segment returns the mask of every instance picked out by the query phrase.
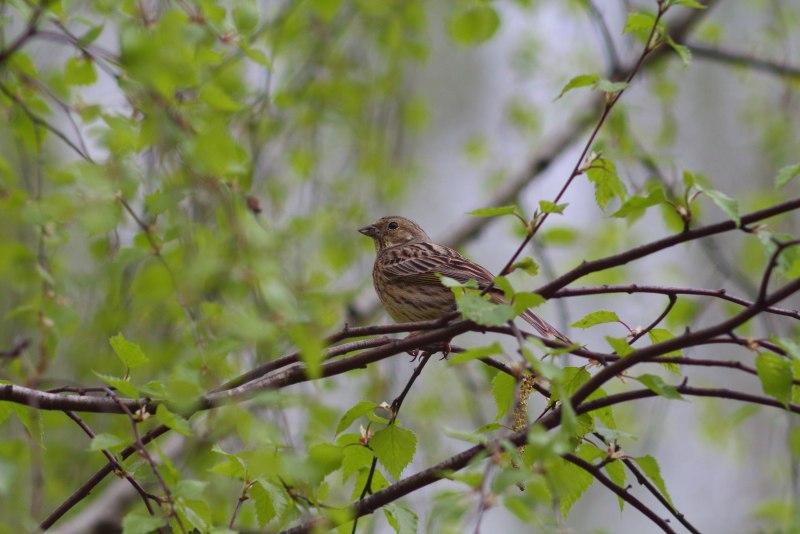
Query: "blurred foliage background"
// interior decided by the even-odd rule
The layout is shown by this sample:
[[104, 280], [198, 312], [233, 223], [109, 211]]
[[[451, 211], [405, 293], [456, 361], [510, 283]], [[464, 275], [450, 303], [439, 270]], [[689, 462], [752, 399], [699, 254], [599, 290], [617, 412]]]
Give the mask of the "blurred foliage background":
[[[479, 231], [454, 241], [470, 210], [488, 205], [511, 182], [521, 183], [513, 198], [529, 216], [540, 199], [551, 199], [566, 179], [599, 109], [597, 95], [584, 88], [556, 98], [567, 81], [580, 73], [606, 73], [636, 57], [641, 45], [634, 32], [622, 33], [629, 13], [654, 11], [655, 2], [569, 0], [423, 2], [419, 0], [194, 1], [1, 0], [0, 19], [0, 351], [30, 342], [20, 357], [0, 360], [0, 379], [41, 389], [102, 384], [101, 376], [129, 377], [139, 394], [180, 404], [263, 362], [299, 347], [306, 361], [318, 361], [324, 337], [347, 323], [376, 322], [370, 276], [372, 245], [355, 230], [382, 215], [399, 213], [418, 220], [434, 238], [454, 243], [497, 272], [521, 240], [509, 220], [491, 219]], [[771, 186], [778, 169], [797, 162], [800, 152], [799, 34], [800, 6], [790, 0], [753, 0], [712, 6], [691, 28], [686, 41], [697, 48], [687, 66], [673, 50], [649, 64], [617, 107], [595, 146], [615, 165], [628, 193], [644, 195], [656, 184], [677, 189], [686, 169], [740, 200], [742, 212], [782, 200]], [[237, 529], [290, 526], [304, 508], [278, 480], [286, 479], [310, 501], [347, 503], [363, 488], [364, 469], [329, 474], [336, 426], [344, 410], [360, 400], [391, 401], [412, 372], [404, 356], [353, 373], [281, 391], [193, 417], [189, 426], [154, 449], [186, 523], [203, 531], [226, 527], [243, 487], [234, 461], [220, 452], [246, 451], [250, 469], [265, 481], [238, 513]], [[638, 435], [623, 446], [656, 456], [676, 506], [711, 532], [792, 531], [797, 528], [798, 434], [796, 419], [703, 402], [682, 406], [659, 400], [617, 410], [619, 429]], [[75, 424], [62, 414], [2, 403], [0, 407], [0, 532], [30, 530], [106, 461]], [[531, 251], [542, 265], [537, 278], [515, 273], [514, 284], [530, 289], [583, 259], [607, 255], [680, 229], [668, 208], [614, 219], [597, 206], [591, 183], [580, 179], [569, 193], [566, 213], [548, 222]], [[404, 408], [403, 424], [417, 435], [412, 473], [466, 447], [443, 429], [473, 430], [492, 420], [496, 410], [490, 370], [432, 362]], [[644, 282], [730, 288], [754, 298], [766, 255], [756, 237], [723, 239], [592, 277], [586, 283]], [[593, 487], [566, 520], [549, 503], [550, 489], [541, 486], [526, 503], [534, 517], [500, 507], [488, 510], [484, 528], [553, 530], [640, 532], [649, 525], [632, 510], [619, 513], [614, 496]], [[423, 532], [460, 532], [475, 526], [475, 499], [454, 483], [440, 483], [408, 499]], [[124, 481], [107, 482], [63, 520], [63, 532], [119, 527], [125, 513], [144, 516], [143, 506]], [[595, 300], [548, 305], [543, 314], [561, 327], [602, 306], [637, 324], [658, 313], [661, 300]], [[125, 417], [87, 414], [85, 420], [113, 451], [131, 442], [130, 422]], [[726, 311], [682, 302], [668, 319], [672, 329], [713, 319]], [[128, 370], [108, 341], [119, 334], [140, 347], [147, 360]], [[771, 70], [714, 59], [707, 49], [730, 50], [775, 61]], [[126, 488], [106, 517], [88, 516], [116, 484]], [[156, 483], [148, 465], [136, 457], [125, 465], [149, 488]], [[704, 199], [695, 219], [718, 220], [725, 215]], [[363, 531], [390, 531], [384, 515], [362, 520]], [[676, 5], [666, 24], [684, 18], [691, 9]], [[602, 342], [604, 331], [582, 335], [581, 342]], [[771, 326], [788, 337], [795, 332], [783, 323]], [[471, 334], [460, 345], [485, 343]]]

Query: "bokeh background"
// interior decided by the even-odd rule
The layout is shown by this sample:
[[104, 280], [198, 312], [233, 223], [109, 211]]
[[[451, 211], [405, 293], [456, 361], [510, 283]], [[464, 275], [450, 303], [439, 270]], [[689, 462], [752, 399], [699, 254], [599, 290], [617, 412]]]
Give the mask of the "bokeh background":
[[[616, 0], [458, 2], [313, 0], [305, 2], [55, 2], [41, 16], [42, 33], [0, 64], [0, 156], [0, 349], [30, 340], [23, 357], [1, 363], [0, 378], [41, 388], [98, 383], [97, 373], [120, 376], [126, 373], [107, 342], [118, 331], [141, 346], [150, 360], [131, 380], [169, 398], [189, 397], [297, 346], [313, 355], [322, 337], [344, 324], [384, 322], [371, 288], [372, 245], [355, 230], [382, 215], [402, 214], [419, 222], [434, 239], [452, 245], [496, 273], [522, 240], [513, 218], [483, 219], [478, 232], [462, 232], [477, 221], [467, 212], [490, 205], [517, 183], [518, 194], [504, 196], [530, 216], [540, 200], [553, 199], [572, 170], [601, 110], [600, 94], [585, 87], [557, 97], [576, 74], [606, 73], [636, 60], [643, 43], [623, 30], [630, 12], [655, 10], [655, 2]], [[653, 180], [679, 189], [685, 170], [702, 176], [750, 211], [797, 192], [772, 190], [777, 170], [800, 160], [800, 5], [790, 0], [716, 2], [701, 16], [680, 5], [669, 11], [667, 26], [696, 18], [681, 43], [696, 48], [688, 66], [671, 50], [645, 66], [613, 112], [594, 147], [614, 162], [630, 193], [640, 193]], [[703, 532], [788, 532], [795, 528], [799, 490], [797, 417], [704, 399], [678, 402], [657, 398], [618, 408], [623, 451], [655, 456], [675, 505]], [[407, 358], [399, 356], [358, 372], [294, 387], [254, 404], [195, 417], [193, 437], [172, 437], [163, 444], [181, 477], [211, 482], [204, 490], [212, 524], [226, 524], [241, 485], [211, 470], [220, 458], [209, 449], [214, 442], [229, 452], [279, 443], [302, 459], [311, 443], [331, 439], [340, 414], [359, 400], [392, 401], [413, 371]], [[0, 405], [0, 515], [6, 532], [32, 527], [102, 464], [101, 456], [65, 416]], [[531, 290], [583, 260], [608, 255], [677, 231], [669, 215], [653, 209], [637, 220], [616, 219], [596, 205], [592, 184], [580, 176], [564, 197], [568, 210], [549, 219], [528, 251], [541, 265], [538, 276], [512, 275], [516, 288]], [[471, 431], [495, 418], [490, 373], [479, 366], [429, 365], [404, 406], [401, 422], [419, 436], [416, 454], [407, 475], [468, 447], [446, 430]], [[631, 283], [727, 288], [734, 294], [753, 299], [766, 258], [756, 237], [735, 235], [684, 246], [576, 284]], [[576, 340], [605, 349], [604, 336], [626, 334], [618, 323], [578, 332], [567, 325], [595, 309], [613, 310], [631, 326], [644, 326], [662, 311], [664, 297], [617, 295], [550, 302], [540, 313]], [[647, 519], [595, 483], [564, 520], [543, 505], [537, 531], [636, 533], [654, 531]], [[473, 531], [477, 500], [456, 483], [441, 482], [413, 494], [406, 503], [420, 515], [420, 532]], [[122, 480], [104, 484], [59, 525], [58, 532], [82, 532], [141, 504]], [[695, 299], [669, 318], [673, 332], [710, 323], [730, 310]], [[24, 30], [36, 4], [0, 2], [4, 48]], [[761, 391], [759, 383], [721, 370], [690, 370], [690, 382]], [[500, 505], [485, 512], [483, 531], [523, 532], [532, 529]], [[131, 439], [128, 422], [114, 416], [86, 416], [94, 430]], [[796, 330], [788, 319], [751, 324], [750, 332], [791, 337]], [[701, 198], [695, 220], [709, 222], [727, 217], [712, 202]], [[358, 524], [363, 532], [392, 532], [384, 517], [378, 513]], [[332, 500], [346, 499], [355, 482], [327, 481]], [[702, 355], [752, 361], [748, 351], [723, 348]], [[732, 52], [744, 58], [738, 65], [714, 57], [707, 49]], [[244, 505], [238, 523], [256, 528], [255, 509]], [[468, 335], [457, 340], [462, 347], [486, 344], [488, 336]], [[529, 408], [535, 417], [545, 405], [537, 399]], [[747, 57], [772, 62], [759, 69]], [[131, 468], [149, 482], [144, 466]]]

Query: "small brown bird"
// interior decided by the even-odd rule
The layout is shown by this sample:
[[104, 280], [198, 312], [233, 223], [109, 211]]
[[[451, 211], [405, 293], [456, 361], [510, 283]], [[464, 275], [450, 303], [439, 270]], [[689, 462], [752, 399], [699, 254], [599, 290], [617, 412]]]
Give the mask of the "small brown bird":
[[[358, 230], [363, 234], [373, 238], [376, 249], [376, 257], [373, 270], [373, 281], [376, 292], [388, 313], [398, 323], [438, 319], [455, 309], [455, 299], [451, 290], [442, 284], [437, 274], [452, 278], [462, 283], [474, 278], [482, 290], [491, 284], [495, 278], [489, 271], [446, 246], [435, 244], [418, 224], [406, 218], [398, 216], [382, 217], [374, 223]], [[519, 315], [543, 336], [571, 343], [567, 337], [528, 309]], [[497, 303], [504, 302], [502, 290], [493, 289], [488, 292], [492, 301]]]

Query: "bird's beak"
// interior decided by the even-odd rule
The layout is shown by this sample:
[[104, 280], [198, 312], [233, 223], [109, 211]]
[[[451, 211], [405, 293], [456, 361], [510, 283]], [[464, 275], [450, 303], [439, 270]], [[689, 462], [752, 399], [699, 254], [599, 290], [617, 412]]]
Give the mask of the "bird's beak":
[[377, 236], [378, 232], [378, 228], [373, 225], [369, 225], [357, 230], [361, 233], [365, 235], [373, 238]]

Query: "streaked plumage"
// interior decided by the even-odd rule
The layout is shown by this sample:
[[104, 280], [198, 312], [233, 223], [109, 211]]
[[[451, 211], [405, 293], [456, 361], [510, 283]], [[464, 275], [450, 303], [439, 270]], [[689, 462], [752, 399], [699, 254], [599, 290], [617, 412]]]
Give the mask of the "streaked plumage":
[[[481, 266], [465, 258], [453, 249], [433, 243], [421, 227], [409, 219], [398, 216], [388, 216], [358, 230], [373, 239], [376, 247], [376, 257], [373, 270], [373, 280], [376, 292], [388, 313], [397, 323], [436, 319], [455, 309], [455, 299], [450, 289], [442, 285], [437, 273], [463, 283], [475, 278], [481, 288], [487, 287], [495, 277], [490, 272]], [[519, 315], [542, 335], [569, 343], [569, 339], [529, 310]], [[493, 289], [488, 293], [494, 302], [503, 302], [502, 291]]]

